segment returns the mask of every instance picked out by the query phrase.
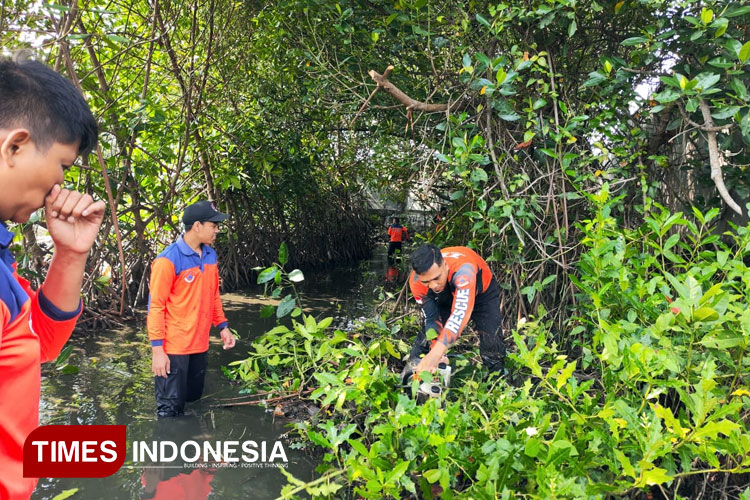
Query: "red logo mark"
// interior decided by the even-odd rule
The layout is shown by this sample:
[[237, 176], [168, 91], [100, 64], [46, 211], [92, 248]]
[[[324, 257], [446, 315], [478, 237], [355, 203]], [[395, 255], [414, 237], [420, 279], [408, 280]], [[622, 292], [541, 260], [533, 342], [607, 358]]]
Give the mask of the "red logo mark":
[[50, 425], [38, 427], [26, 439], [23, 451], [23, 477], [82, 478], [107, 477], [118, 471], [126, 459], [126, 425]]

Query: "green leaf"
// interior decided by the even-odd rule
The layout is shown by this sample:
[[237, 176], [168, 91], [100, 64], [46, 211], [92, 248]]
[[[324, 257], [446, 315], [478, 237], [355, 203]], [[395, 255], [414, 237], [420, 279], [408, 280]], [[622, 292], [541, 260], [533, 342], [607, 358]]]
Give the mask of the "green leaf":
[[[699, 302], [700, 305], [704, 305], [712, 298], [722, 293], [723, 291], [722, 287], [722, 283], [717, 283], [704, 293]], [[729, 253], [719, 251], [721, 252], [717, 252], [717, 261], [721, 267], [726, 263]], [[722, 258], [724, 262], [722, 264]]]
[[66, 346], [60, 353], [57, 358], [55, 362], [55, 366], [62, 366], [69, 358], [74, 348], [72, 344]]
[[742, 48], [742, 43], [734, 38], [730, 38], [723, 40], [725, 49], [730, 53], [738, 56], [740, 51]]
[[503, 83], [506, 80], [507, 74], [503, 68], [501, 68], [497, 70], [496, 76], [497, 84], [499, 85]]
[[[725, 333], [710, 334], [703, 338], [699, 343], [709, 348], [725, 350], [733, 348], [744, 344], [745, 342], [744, 338], [740, 335], [727, 332], [723, 332]], [[718, 319], [718, 313], [716, 317]]]
[[268, 282], [274, 279], [279, 270], [274, 265], [263, 270], [259, 275], [257, 280], [257, 284], [263, 284]]
[[541, 449], [541, 442], [537, 438], [532, 438], [527, 441], [525, 445], [524, 452], [529, 457], [533, 458], [537, 457]]
[[577, 361], [573, 361], [568, 364], [565, 369], [563, 369], [557, 379], [556, 384], [558, 391], [565, 385], [573, 373], [576, 367]]
[[317, 432], [312, 430], [307, 431], [308, 436], [311, 441], [319, 446], [332, 449], [333, 447], [328, 439], [327, 439], [321, 434]]
[[279, 248], [278, 255], [279, 262], [283, 267], [288, 261], [288, 248], [286, 244], [287, 243], [282, 243]]
[[488, 28], [491, 28], [491, 26], [488, 20], [481, 15], [477, 13], [475, 17], [478, 22]]
[[261, 318], [266, 318], [270, 317], [274, 314], [275, 308], [274, 306], [270, 305], [266, 305], [261, 308], [260, 315]]
[[546, 155], [552, 158], [557, 158], [555, 151], [547, 148], [540, 148], [539, 150]]
[[583, 86], [587, 87], [599, 85], [599, 84], [608, 79], [607, 75], [606, 75], [599, 71], [589, 72], [589, 78], [584, 82]]
[[626, 39], [621, 42], [621, 45], [626, 46], [632, 46], [639, 45], [648, 41], [648, 38], [637, 36], [639, 37], [631, 37]]
[[120, 43], [129, 44], [130, 44], [130, 40], [124, 37], [118, 35], [110, 34], [106, 36], [109, 40]]
[[386, 351], [393, 357], [397, 359], [401, 359], [401, 358], [400, 354], [396, 351], [392, 343], [388, 340], [386, 340], [384, 346], [385, 344]]
[[375, 31], [374, 31], [372, 32], [371, 33], [371, 39], [373, 43], [377, 43], [377, 42], [379, 38], [379, 33]]
[[298, 269], [294, 269], [289, 273], [288, 278], [291, 281], [296, 283], [305, 280], [304, 275], [302, 271]]
[[632, 478], [636, 477], [635, 471], [630, 461], [627, 457], [621, 450], [615, 449], [614, 451], [615, 455], [623, 470], [623, 473]]
[[577, 24], [574, 18], [570, 23], [568, 27], [568, 36], [571, 37], [574, 35], [577, 30]]
[[335, 387], [341, 385], [341, 382], [334, 374], [326, 372], [320, 373], [314, 373], [313, 377], [320, 382], [321, 386], [329, 385]]
[[67, 364], [59, 371], [63, 374], [76, 374], [80, 371], [79, 370], [78, 366]]
[[665, 469], [655, 467], [653, 468], [642, 472], [642, 476], [635, 484], [636, 487], [640, 487], [661, 484], [672, 480], [672, 476], [669, 475]]
[[665, 249], [669, 249], [673, 247], [679, 240], [680, 239], [680, 235], [679, 233], [675, 233], [666, 241], [663, 248]]
[[679, 86], [681, 90], [685, 90], [687, 86], [688, 82], [687, 78], [683, 75], [679, 75], [678, 80]]
[[743, 135], [746, 141], [750, 144], [750, 110], [747, 110], [744, 115], [740, 121], [740, 127]]
[[709, 307], [701, 307], [696, 310], [693, 314], [693, 319], [700, 321], [712, 321], [718, 319], [719, 315], [715, 310]]
[[734, 92], [737, 96], [739, 98], [744, 101], [748, 101], [748, 92], [746, 87], [744, 83], [740, 79], [735, 77], [730, 82], [730, 87]]
[[722, 108], [721, 109], [711, 113], [712, 117], [719, 120], [729, 118], [733, 116], [740, 111], [740, 106], [730, 106]]
[[744, 64], [750, 56], [750, 41], [749, 41], [742, 45], [742, 47], [739, 52], [738, 57], [740, 61]]
[[728, 27], [728, 19], [724, 17], [720, 17], [722, 18], [718, 18], [711, 23], [711, 28], [716, 28], [716, 32], [714, 33], [714, 37], [717, 38], [723, 35], [726, 31]]
[[329, 316], [325, 318], [324, 318], [317, 323], [317, 329], [318, 331], [322, 331], [326, 329], [332, 324], [333, 318], [334, 317]]
[[365, 445], [361, 441], [353, 439], [348, 439], [347, 441], [358, 454], [365, 457], [369, 456], [369, 452]]
[[696, 80], [698, 81], [696, 88], [704, 91], [710, 88], [714, 85], [721, 79], [721, 75], [705, 72], [707, 73], [702, 73], [696, 76]]
[[725, 13], [724, 16], [730, 18], [740, 16], [747, 14], [750, 14], [750, 6], [745, 6], [737, 8], [732, 8]]
[[284, 297], [279, 305], [277, 306], [276, 313], [277, 318], [281, 318], [291, 313], [296, 306], [296, 300], [292, 294], [288, 294], [288, 295]]
[[434, 483], [438, 481], [440, 479], [441, 473], [440, 469], [432, 469], [423, 473], [423, 477], [430, 483]]
[[711, 9], [703, 8], [701, 14], [701, 20], [704, 24], [708, 24], [713, 20], [714, 14], [712, 10]]
[[667, 103], [672, 102], [676, 100], [680, 97], [680, 93], [668, 88], [663, 91], [655, 94], [653, 96], [655, 100], [661, 103]]
[[710, 439], [715, 439], [719, 433], [729, 436], [733, 432], [740, 429], [740, 424], [725, 419], [717, 422], [713, 421], [709, 422], [693, 434], [692, 439], [699, 441], [703, 438], [706, 437]]
[[485, 182], [489, 179], [487, 174], [483, 169], [479, 168], [476, 168], [472, 171], [471, 176], [471, 180], [476, 184], [480, 183], [481, 182]]
[[709, 65], [720, 68], [725, 69], [731, 68], [736, 64], [732, 61], [731, 61], [725, 57], [716, 57], [708, 62]]
[[391, 483], [403, 476], [410, 464], [410, 461], [402, 461], [392, 469], [392, 471], [388, 474], [387, 478], [387, 482]]
[[68, 498], [69, 498], [77, 493], [79, 489], [78, 488], [74, 488], [72, 489], [64, 490], [64, 491], [54, 497], [53, 496], [53, 500], [64, 500]]
[[[477, 62], [481, 64], [483, 67], [492, 69], [492, 63], [488, 57], [483, 53], [480, 52], [476, 54], [476, 56]], [[492, 83], [485, 79], [481, 79], [490, 83]]]

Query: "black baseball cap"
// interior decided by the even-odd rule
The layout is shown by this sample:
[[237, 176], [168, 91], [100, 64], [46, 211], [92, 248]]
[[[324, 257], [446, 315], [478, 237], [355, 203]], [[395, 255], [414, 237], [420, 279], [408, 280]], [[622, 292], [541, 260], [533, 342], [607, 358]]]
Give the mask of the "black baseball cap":
[[196, 222], [220, 222], [226, 220], [229, 216], [228, 214], [222, 213], [217, 210], [213, 202], [207, 201], [198, 201], [185, 208], [183, 215], [183, 222], [189, 229]]

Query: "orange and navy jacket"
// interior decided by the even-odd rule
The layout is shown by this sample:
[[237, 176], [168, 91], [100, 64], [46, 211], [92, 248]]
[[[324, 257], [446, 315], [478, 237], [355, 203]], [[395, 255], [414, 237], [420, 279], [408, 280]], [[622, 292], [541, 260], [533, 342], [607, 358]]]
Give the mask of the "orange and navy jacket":
[[222, 307], [219, 289], [219, 277], [216, 251], [203, 243], [200, 256], [180, 237], [177, 241], [166, 248], [153, 262], [151, 271], [149, 304], [147, 320], [148, 336], [152, 346], [163, 345], [166, 354], [190, 354], [208, 351], [210, 324], [224, 329], [228, 324]]
[[420, 282], [416, 273], [412, 271], [409, 280], [410, 288], [413, 295], [425, 314], [426, 322], [426, 329], [434, 328], [438, 333], [437, 341], [441, 342], [448, 347], [455, 343], [471, 317], [476, 299], [489, 288], [493, 277], [491, 272], [485, 260], [470, 248], [460, 247], [448, 247], [441, 250], [443, 258], [448, 267], [447, 291], [453, 295], [453, 299], [450, 316], [445, 325], [441, 324], [437, 299], [438, 295], [427, 286]]
[[409, 240], [409, 236], [408, 231], [406, 227], [399, 224], [393, 224], [388, 228], [388, 233], [390, 237], [390, 242], [401, 242], [404, 240]]
[[28, 282], [17, 274], [15, 259], [8, 248], [13, 238], [4, 223], [0, 223], [0, 499], [29, 499], [38, 480], [31, 478], [23, 478], [23, 445], [29, 433], [39, 426], [39, 409], [41, 374], [40, 363], [55, 359], [72, 332], [82, 307], [72, 312], [62, 312], [46, 298], [41, 290], [37, 292], [33, 291]]

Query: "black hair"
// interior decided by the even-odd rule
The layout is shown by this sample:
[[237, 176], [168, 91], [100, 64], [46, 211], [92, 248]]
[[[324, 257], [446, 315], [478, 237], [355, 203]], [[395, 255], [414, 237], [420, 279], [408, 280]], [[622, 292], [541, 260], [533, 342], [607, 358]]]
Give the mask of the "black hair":
[[0, 57], [0, 128], [24, 127], [30, 131], [31, 139], [40, 151], [45, 151], [54, 143], [70, 144], [79, 143], [78, 153], [85, 156], [93, 150], [97, 143], [98, 126], [87, 103], [73, 83], [44, 64], [31, 60], [16, 61]]
[[433, 264], [442, 265], [443, 259], [440, 249], [434, 245], [430, 244], [424, 244], [417, 249], [412, 255], [411, 261], [412, 269], [418, 274], [422, 274], [431, 268]]
[[398, 217], [393, 217], [392, 219], [392, 223], [395, 224], [399, 224], [399, 222], [400, 222]]

